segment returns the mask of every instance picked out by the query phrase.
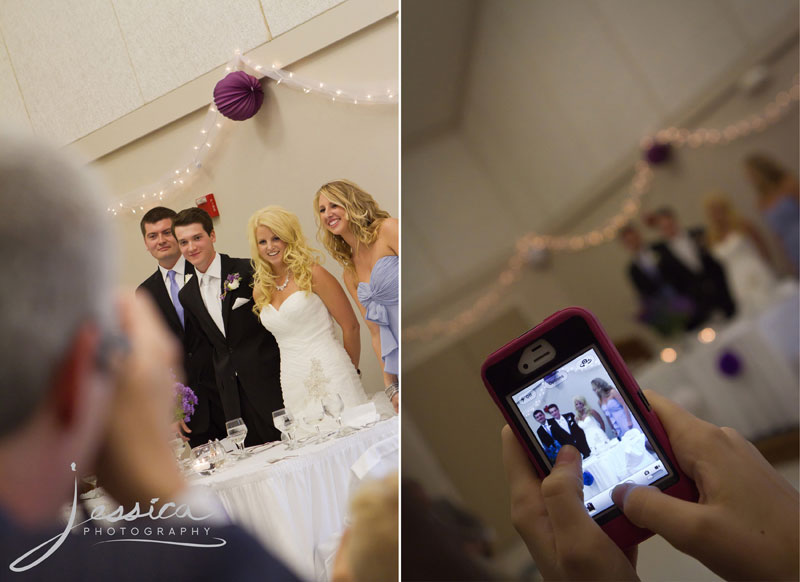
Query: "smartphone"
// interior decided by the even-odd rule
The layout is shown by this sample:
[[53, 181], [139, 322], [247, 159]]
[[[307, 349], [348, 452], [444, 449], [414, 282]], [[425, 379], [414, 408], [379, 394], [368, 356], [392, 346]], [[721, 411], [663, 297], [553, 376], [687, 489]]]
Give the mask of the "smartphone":
[[526, 451], [539, 476], [543, 478], [549, 474], [561, 445], [572, 444], [583, 456], [584, 504], [588, 513], [621, 548], [628, 548], [650, 537], [652, 532], [634, 526], [613, 503], [610, 493], [617, 484], [628, 482], [654, 486], [675, 497], [695, 501], [699, 497], [694, 484], [679, 468], [664, 429], [614, 346], [593, 314], [583, 308], [571, 307], [553, 314], [537, 326], [491, 354], [482, 365], [482, 378], [489, 392]]

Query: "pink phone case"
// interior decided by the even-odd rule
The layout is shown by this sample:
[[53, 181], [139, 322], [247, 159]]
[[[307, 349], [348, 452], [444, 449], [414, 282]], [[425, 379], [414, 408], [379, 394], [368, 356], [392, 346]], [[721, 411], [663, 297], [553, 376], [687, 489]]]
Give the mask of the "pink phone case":
[[[606, 354], [610, 365], [616, 373], [628, 395], [648, 425], [654, 437], [668, 457], [679, 477], [677, 482], [663, 491], [674, 497], [691, 501], [698, 500], [698, 493], [693, 481], [681, 471], [663, 427], [654, 411], [650, 410], [639, 387], [616, 348], [610, 340], [597, 319], [590, 311], [579, 307], [569, 307], [553, 314], [537, 326], [494, 352], [486, 359], [481, 369], [482, 378], [490, 394], [519, 440], [523, 445], [540, 477], [544, 478], [546, 474], [527, 445], [524, 437], [520, 434], [506, 409], [501, 402], [487, 378], [486, 373], [487, 368], [507, 358], [567, 320], [576, 316], [586, 321], [598, 344]], [[623, 549], [631, 547], [654, 535], [651, 531], [635, 526], [623, 515], [618, 516], [600, 527]]]

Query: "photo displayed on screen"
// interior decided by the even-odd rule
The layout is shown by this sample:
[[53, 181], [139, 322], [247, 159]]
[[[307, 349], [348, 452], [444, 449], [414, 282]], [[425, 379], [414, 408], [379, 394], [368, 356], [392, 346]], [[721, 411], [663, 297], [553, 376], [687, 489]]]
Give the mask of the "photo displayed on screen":
[[578, 449], [583, 458], [584, 502], [589, 513], [594, 515], [612, 506], [610, 492], [618, 483], [627, 482], [650, 485], [669, 474], [612, 380], [595, 349], [591, 348], [544, 377], [510, 396], [520, 415], [552, 464], [560, 448], [568, 443]]

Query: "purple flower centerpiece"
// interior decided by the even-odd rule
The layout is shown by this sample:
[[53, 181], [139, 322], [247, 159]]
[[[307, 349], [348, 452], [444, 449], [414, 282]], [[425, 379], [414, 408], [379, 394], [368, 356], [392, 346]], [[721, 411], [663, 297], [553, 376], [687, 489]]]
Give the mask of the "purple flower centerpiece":
[[195, 407], [198, 403], [197, 397], [191, 388], [178, 382], [174, 384], [175, 394], [174, 420], [177, 422], [182, 420], [187, 423], [190, 422], [191, 417], [194, 413]]

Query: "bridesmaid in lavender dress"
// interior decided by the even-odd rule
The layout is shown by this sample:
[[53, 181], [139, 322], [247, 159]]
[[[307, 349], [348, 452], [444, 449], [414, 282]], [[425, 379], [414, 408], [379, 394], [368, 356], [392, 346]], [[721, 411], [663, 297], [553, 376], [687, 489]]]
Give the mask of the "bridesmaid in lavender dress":
[[382, 366], [387, 394], [397, 412], [399, 403], [399, 301], [399, 261], [398, 248], [399, 228], [398, 221], [379, 207], [373, 198], [356, 184], [347, 180], [337, 180], [323, 185], [316, 194], [314, 202], [319, 228], [319, 237], [328, 251], [344, 268], [344, 282], [349, 292], [357, 302], [370, 330], [373, 346]]
[[758, 206], [766, 222], [782, 244], [783, 249], [794, 270], [795, 277], [800, 271], [800, 190], [797, 179], [766, 155], [754, 154], [746, 158], [744, 163], [747, 176], [759, 193]]

